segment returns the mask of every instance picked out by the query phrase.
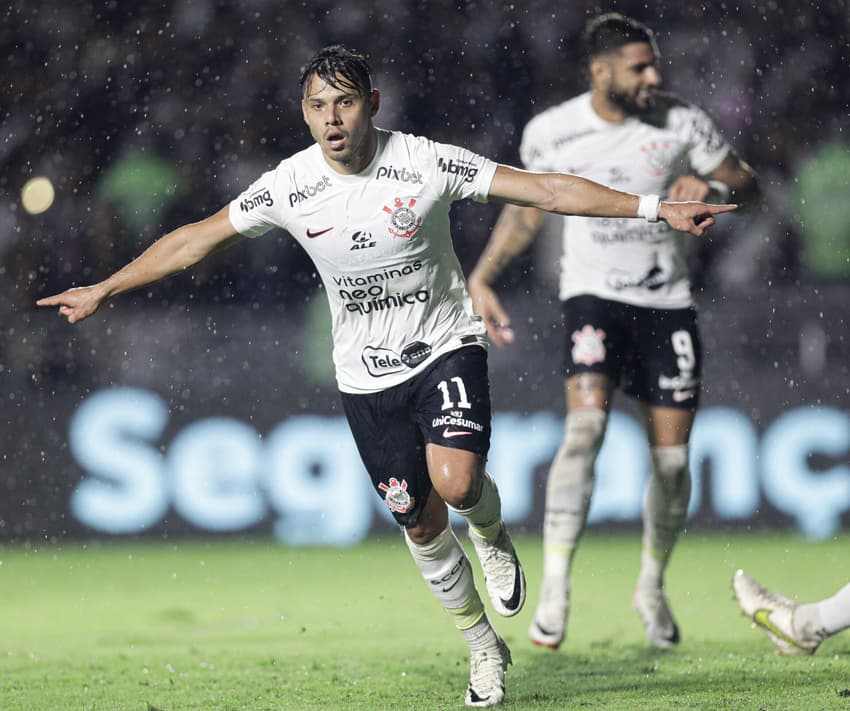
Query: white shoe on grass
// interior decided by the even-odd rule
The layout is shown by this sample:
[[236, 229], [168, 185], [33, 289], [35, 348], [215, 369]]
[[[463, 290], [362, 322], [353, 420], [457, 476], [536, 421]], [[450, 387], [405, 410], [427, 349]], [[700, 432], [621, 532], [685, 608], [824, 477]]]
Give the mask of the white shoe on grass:
[[667, 649], [680, 643], [680, 632], [670, 610], [669, 604], [663, 589], [649, 588], [638, 586], [635, 590], [633, 598], [633, 606], [643, 621], [647, 638], [651, 645], [659, 649]]
[[780, 654], [789, 655], [809, 655], [815, 652], [822, 640], [807, 637], [794, 629], [793, 616], [797, 603], [765, 588], [742, 570], [738, 570], [733, 576], [732, 583], [733, 590], [743, 612], [747, 616], [766, 634]]
[[497, 635], [497, 643], [495, 647], [481, 651], [470, 651], [470, 679], [465, 702], [467, 707], [488, 707], [501, 704], [505, 697], [505, 672], [508, 665], [512, 663], [510, 651], [505, 642]]
[[556, 650], [564, 640], [566, 624], [569, 607], [569, 584], [559, 580], [551, 580], [543, 579], [538, 605], [528, 631], [529, 636], [534, 645]]
[[523, 569], [518, 559], [510, 537], [502, 522], [498, 535], [494, 541], [490, 543], [470, 529], [469, 535], [482, 567], [486, 587], [494, 608], [500, 615], [508, 617], [515, 615], [522, 609], [526, 595], [526, 583]]

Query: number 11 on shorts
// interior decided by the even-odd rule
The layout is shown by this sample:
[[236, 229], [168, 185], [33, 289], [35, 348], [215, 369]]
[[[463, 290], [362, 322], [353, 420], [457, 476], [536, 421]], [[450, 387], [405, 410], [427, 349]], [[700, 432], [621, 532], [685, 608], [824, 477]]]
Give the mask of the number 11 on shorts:
[[[461, 377], [454, 377], [447, 381], [443, 380], [437, 386], [442, 394], [443, 400], [441, 408], [443, 410], [458, 408], [463, 408], [468, 409], [472, 406], [468, 399], [466, 388]], [[449, 383], [455, 383], [458, 393], [458, 401], [456, 405], [451, 399]]]

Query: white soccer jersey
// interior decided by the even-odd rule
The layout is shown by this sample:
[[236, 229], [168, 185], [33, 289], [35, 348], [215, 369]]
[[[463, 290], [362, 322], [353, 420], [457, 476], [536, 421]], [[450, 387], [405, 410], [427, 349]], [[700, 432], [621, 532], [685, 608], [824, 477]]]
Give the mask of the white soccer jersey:
[[375, 157], [362, 173], [342, 176], [328, 166], [317, 143], [283, 161], [229, 204], [229, 218], [240, 234], [254, 237], [281, 226], [301, 244], [316, 266], [325, 287], [332, 315], [333, 356], [339, 389], [351, 393], [377, 392], [406, 381], [440, 355], [472, 342], [486, 345], [486, 330], [480, 318], [474, 316], [465, 281], [451, 241], [449, 211], [452, 201], [467, 198], [485, 201], [497, 164], [459, 147], [436, 143], [421, 137], [378, 129], [378, 146]]
[[[730, 149], [710, 118], [700, 109], [665, 93], [657, 97], [655, 109], [648, 116], [628, 118], [620, 123], [610, 123], [599, 117], [591, 107], [591, 93], [585, 93], [547, 110], [532, 119], [525, 128], [520, 151], [523, 164], [530, 170], [567, 172], [585, 177], [613, 188], [636, 194], [658, 194], [663, 198], [675, 178], [686, 173], [708, 174], [719, 165]], [[692, 302], [687, 260], [687, 241], [694, 238], [671, 229], [665, 222], [649, 223], [641, 219], [589, 218], [570, 216], [564, 218], [563, 256], [561, 262], [560, 299], [580, 294], [590, 294], [639, 306], [674, 308], [689, 306]]]

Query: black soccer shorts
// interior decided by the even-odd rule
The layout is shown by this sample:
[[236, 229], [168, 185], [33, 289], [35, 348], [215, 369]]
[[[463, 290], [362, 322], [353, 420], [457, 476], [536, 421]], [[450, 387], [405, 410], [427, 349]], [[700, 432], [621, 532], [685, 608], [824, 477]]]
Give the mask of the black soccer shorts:
[[426, 465], [425, 446], [429, 443], [470, 451], [485, 457], [489, 449], [491, 426], [491, 410], [486, 348], [476, 345], [466, 346], [439, 357], [421, 373], [401, 384], [375, 394], [341, 393], [343, 408], [362, 459], [376, 490], [401, 526], [414, 526], [433, 486]]
[[565, 337], [564, 373], [567, 377], [585, 372], [606, 374], [625, 393], [649, 405], [696, 410], [699, 400], [703, 358], [695, 308], [664, 309], [641, 307], [588, 295], [578, 295], [563, 302]]

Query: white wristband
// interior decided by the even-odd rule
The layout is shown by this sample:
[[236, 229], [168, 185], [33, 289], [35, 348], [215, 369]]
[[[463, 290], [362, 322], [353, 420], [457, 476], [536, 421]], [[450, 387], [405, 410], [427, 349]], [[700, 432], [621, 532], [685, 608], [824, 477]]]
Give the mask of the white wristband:
[[649, 222], [657, 222], [659, 218], [659, 213], [661, 201], [659, 195], [644, 195], [639, 197], [637, 217], [642, 217]]
[[707, 183], [712, 191], [716, 194], [719, 203], [723, 203], [729, 198], [731, 191], [728, 185], [718, 180], [708, 180]]

